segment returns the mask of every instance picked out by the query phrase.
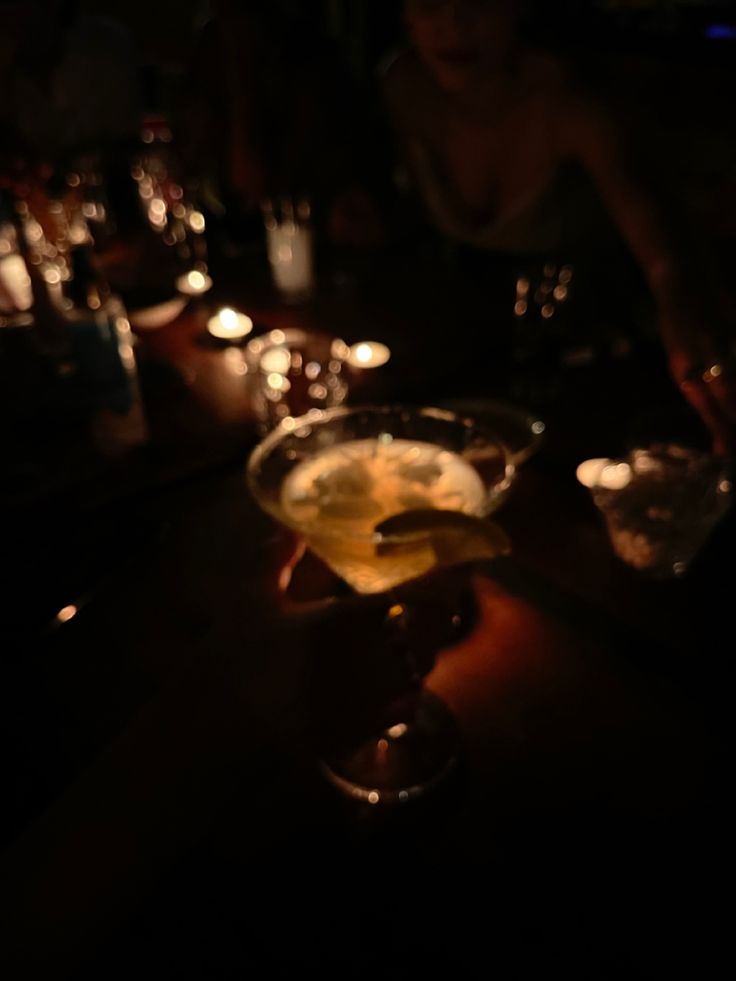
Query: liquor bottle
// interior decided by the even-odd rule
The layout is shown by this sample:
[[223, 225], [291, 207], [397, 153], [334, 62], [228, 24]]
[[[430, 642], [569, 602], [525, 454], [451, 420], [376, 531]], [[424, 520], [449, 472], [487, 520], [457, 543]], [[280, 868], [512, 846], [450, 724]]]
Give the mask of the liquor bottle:
[[148, 441], [148, 432], [133, 345], [134, 339], [122, 300], [112, 292], [94, 262], [91, 241], [73, 246], [69, 251], [70, 278], [64, 287], [63, 315], [68, 325], [70, 356], [78, 380], [79, 390], [92, 413], [92, 431], [99, 448], [107, 455], [116, 455]]

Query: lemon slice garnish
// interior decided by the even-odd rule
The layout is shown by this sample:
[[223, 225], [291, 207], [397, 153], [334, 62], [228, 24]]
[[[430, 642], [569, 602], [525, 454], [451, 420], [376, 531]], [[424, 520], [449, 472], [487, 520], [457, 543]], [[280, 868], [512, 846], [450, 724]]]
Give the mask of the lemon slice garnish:
[[438, 566], [450, 566], [474, 561], [487, 560], [511, 554], [511, 543], [509, 537], [498, 525], [485, 519], [468, 515], [461, 512], [437, 509], [417, 509], [403, 512], [387, 519], [376, 526], [375, 531], [380, 537], [376, 547], [378, 556], [389, 557], [422, 546], [429, 546], [434, 552]]

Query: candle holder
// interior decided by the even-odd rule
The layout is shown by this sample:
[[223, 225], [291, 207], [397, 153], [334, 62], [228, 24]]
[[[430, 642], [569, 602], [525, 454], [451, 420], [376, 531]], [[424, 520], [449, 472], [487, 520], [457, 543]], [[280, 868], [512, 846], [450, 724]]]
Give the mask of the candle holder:
[[205, 270], [195, 269], [181, 275], [176, 280], [176, 287], [179, 293], [192, 298], [202, 296], [212, 288], [213, 283], [212, 279]]
[[387, 363], [391, 357], [391, 351], [385, 344], [375, 341], [364, 341], [353, 345], [350, 350], [347, 360], [351, 368], [362, 370], [379, 368]]
[[206, 327], [208, 335], [216, 341], [226, 344], [240, 344], [253, 331], [253, 322], [250, 317], [229, 307], [220, 308], [218, 313], [209, 318]]
[[324, 410], [344, 404], [348, 393], [348, 381], [345, 367], [349, 349], [342, 340], [322, 334], [295, 329], [273, 331], [263, 336], [254, 339], [246, 346], [254, 408], [264, 432], [269, 431], [289, 417], [294, 418], [314, 409]]

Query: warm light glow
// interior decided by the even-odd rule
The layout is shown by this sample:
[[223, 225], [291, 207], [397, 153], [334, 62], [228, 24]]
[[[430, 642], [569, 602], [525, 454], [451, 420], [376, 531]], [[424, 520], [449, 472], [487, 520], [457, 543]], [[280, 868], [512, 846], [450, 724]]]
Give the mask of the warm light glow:
[[238, 319], [237, 314], [232, 308], [225, 308], [220, 311], [219, 317], [224, 327], [230, 330], [238, 327]]
[[402, 604], [395, 604], [388, 610], [387, 617], [388, 620], [395, 620], [401, 618], [405, 614], [406, 610], [405, 606]]
[[632, 473], [630, 465], [624, 462], [618, 463], [605, 458], [587, 460], [578, 466], [576, 473], [579, 482], [590, 489], [600, 487], [609, 490], [622, 490], [630, 484], [632, 477]]
[[328, 395], [328, 391], [326, 387], [318, 383], [313, 383], [308, 390], [308, 395], [316, 401], [320, 401], [326, 399]]
[[385, 364], [390, 360], [391, 352], [387, 346], [379, 342], [371, 341], [366, 341], [353, 345], [350, 349], [348, 361], [351, 366], [361, 368], [374, 368], [379, 367]]
[[393, 739], [398, 739], [404, 736], [408, 732], [408, 728], [406, 724], [400, 723], [388, 729], [389, 736]]
[[368, 802], [373, 805], [379, 804], [380, 800], [380, 794], [375, 791], [371, 791], [368, 796]]
[[591, 489], [598, 485], [598, 479], [603, 470], [608, 465], [609, 460], [605, 458], [596, 458], [585, 461], [579, 465], [576, 471], [576, 475], [579, 482], [584, 486]]
[[199, 295], [208, 291], [212, 286], [212, 280], [210, 276], [197, 270], [193, 270], [188, 273], [179, 277], [176, 284], [178, 290], [182, 293], [189, 295]]
[[331, 353], [332, 357], [341, 361], [346, 360], [350, 354], [350, 348], [342, 339], [337, 338], [332, 342]]
[[604, 467], [600, 475], [599, 482], [602, 487], [611, 490], [622, 490], [631, 482], [632, 476], [631, 467], [626, 463], [621, 463], [617, 464], [612, 464]]
[[286, 348], [278, 347], [264, 351], [259, 363], [259, 367], [264, 374], [277, 373], [284, 376], [288, 373], [291, 366], [291, 354]]
[[61, 609], [57, 614], [56, 619], [61, 624], [69, 622], [78, 612], [78, 608], [74, 605], [70, 605]]
[[237, 376], [245, 376], [248, 372], [248, 367], [243, 358], [242, 351], [237, 347], [227, 347], [224, 353], [224, 360], [226, 365], [231, 373]]
[[291, 386], [289, 381], [281, 374], [275, 372], [268, 375], [267, 380], [268, 386], [276, 391], [287, 392]]
[[218, 314], [210, 319], [207, 324], [207, 330], [214, 337], [225, 340], [236, 340], [241, 339], [248, 335], [253, 329], [253, 322], [251, 318], [230, 308], [223, 308]]
[[203, 214], [197, 211], [193, 211], [189, 218], [189, 223], [192, 230], [196, 233], [200, 234], [205, 231], [205, 219]]

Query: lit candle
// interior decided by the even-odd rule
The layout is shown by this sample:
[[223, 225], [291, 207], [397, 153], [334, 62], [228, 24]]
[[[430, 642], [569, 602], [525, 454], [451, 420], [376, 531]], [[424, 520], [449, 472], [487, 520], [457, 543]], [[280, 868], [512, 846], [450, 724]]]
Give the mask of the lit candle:
[[213, 283], [212, 278], [207, 274], [197, 270], [193, 270], [181, 276], [176, 281], [176, 285], [179, 292], [191, 296], [197, 296], [205, 293], [212, 287]]
[[379, 367], [387, 363], [391, 356], [391, 351], [387, 346], [379, 342], [361, 342], [351, 347], [348, 358], [348, 363], [353, 367], [362, 368], [374, 368]]
[[230, 308], [222, 308], [219, 313], [208, 320], [207, 327], [208, 332], [214, 337], [223, 340], [232, 341], [239, 340], [247, 336], [253, 330], [253, 322], [251, 318]]
[[604, 458], [586, 460], [578, 466], [576, 473], [577, 478], [581, 484], [590, 489], [601, 487], [608, 490], [623, 490], [628, 486], [632, 478], [631, 467], [627, 463], [614, 461]]

